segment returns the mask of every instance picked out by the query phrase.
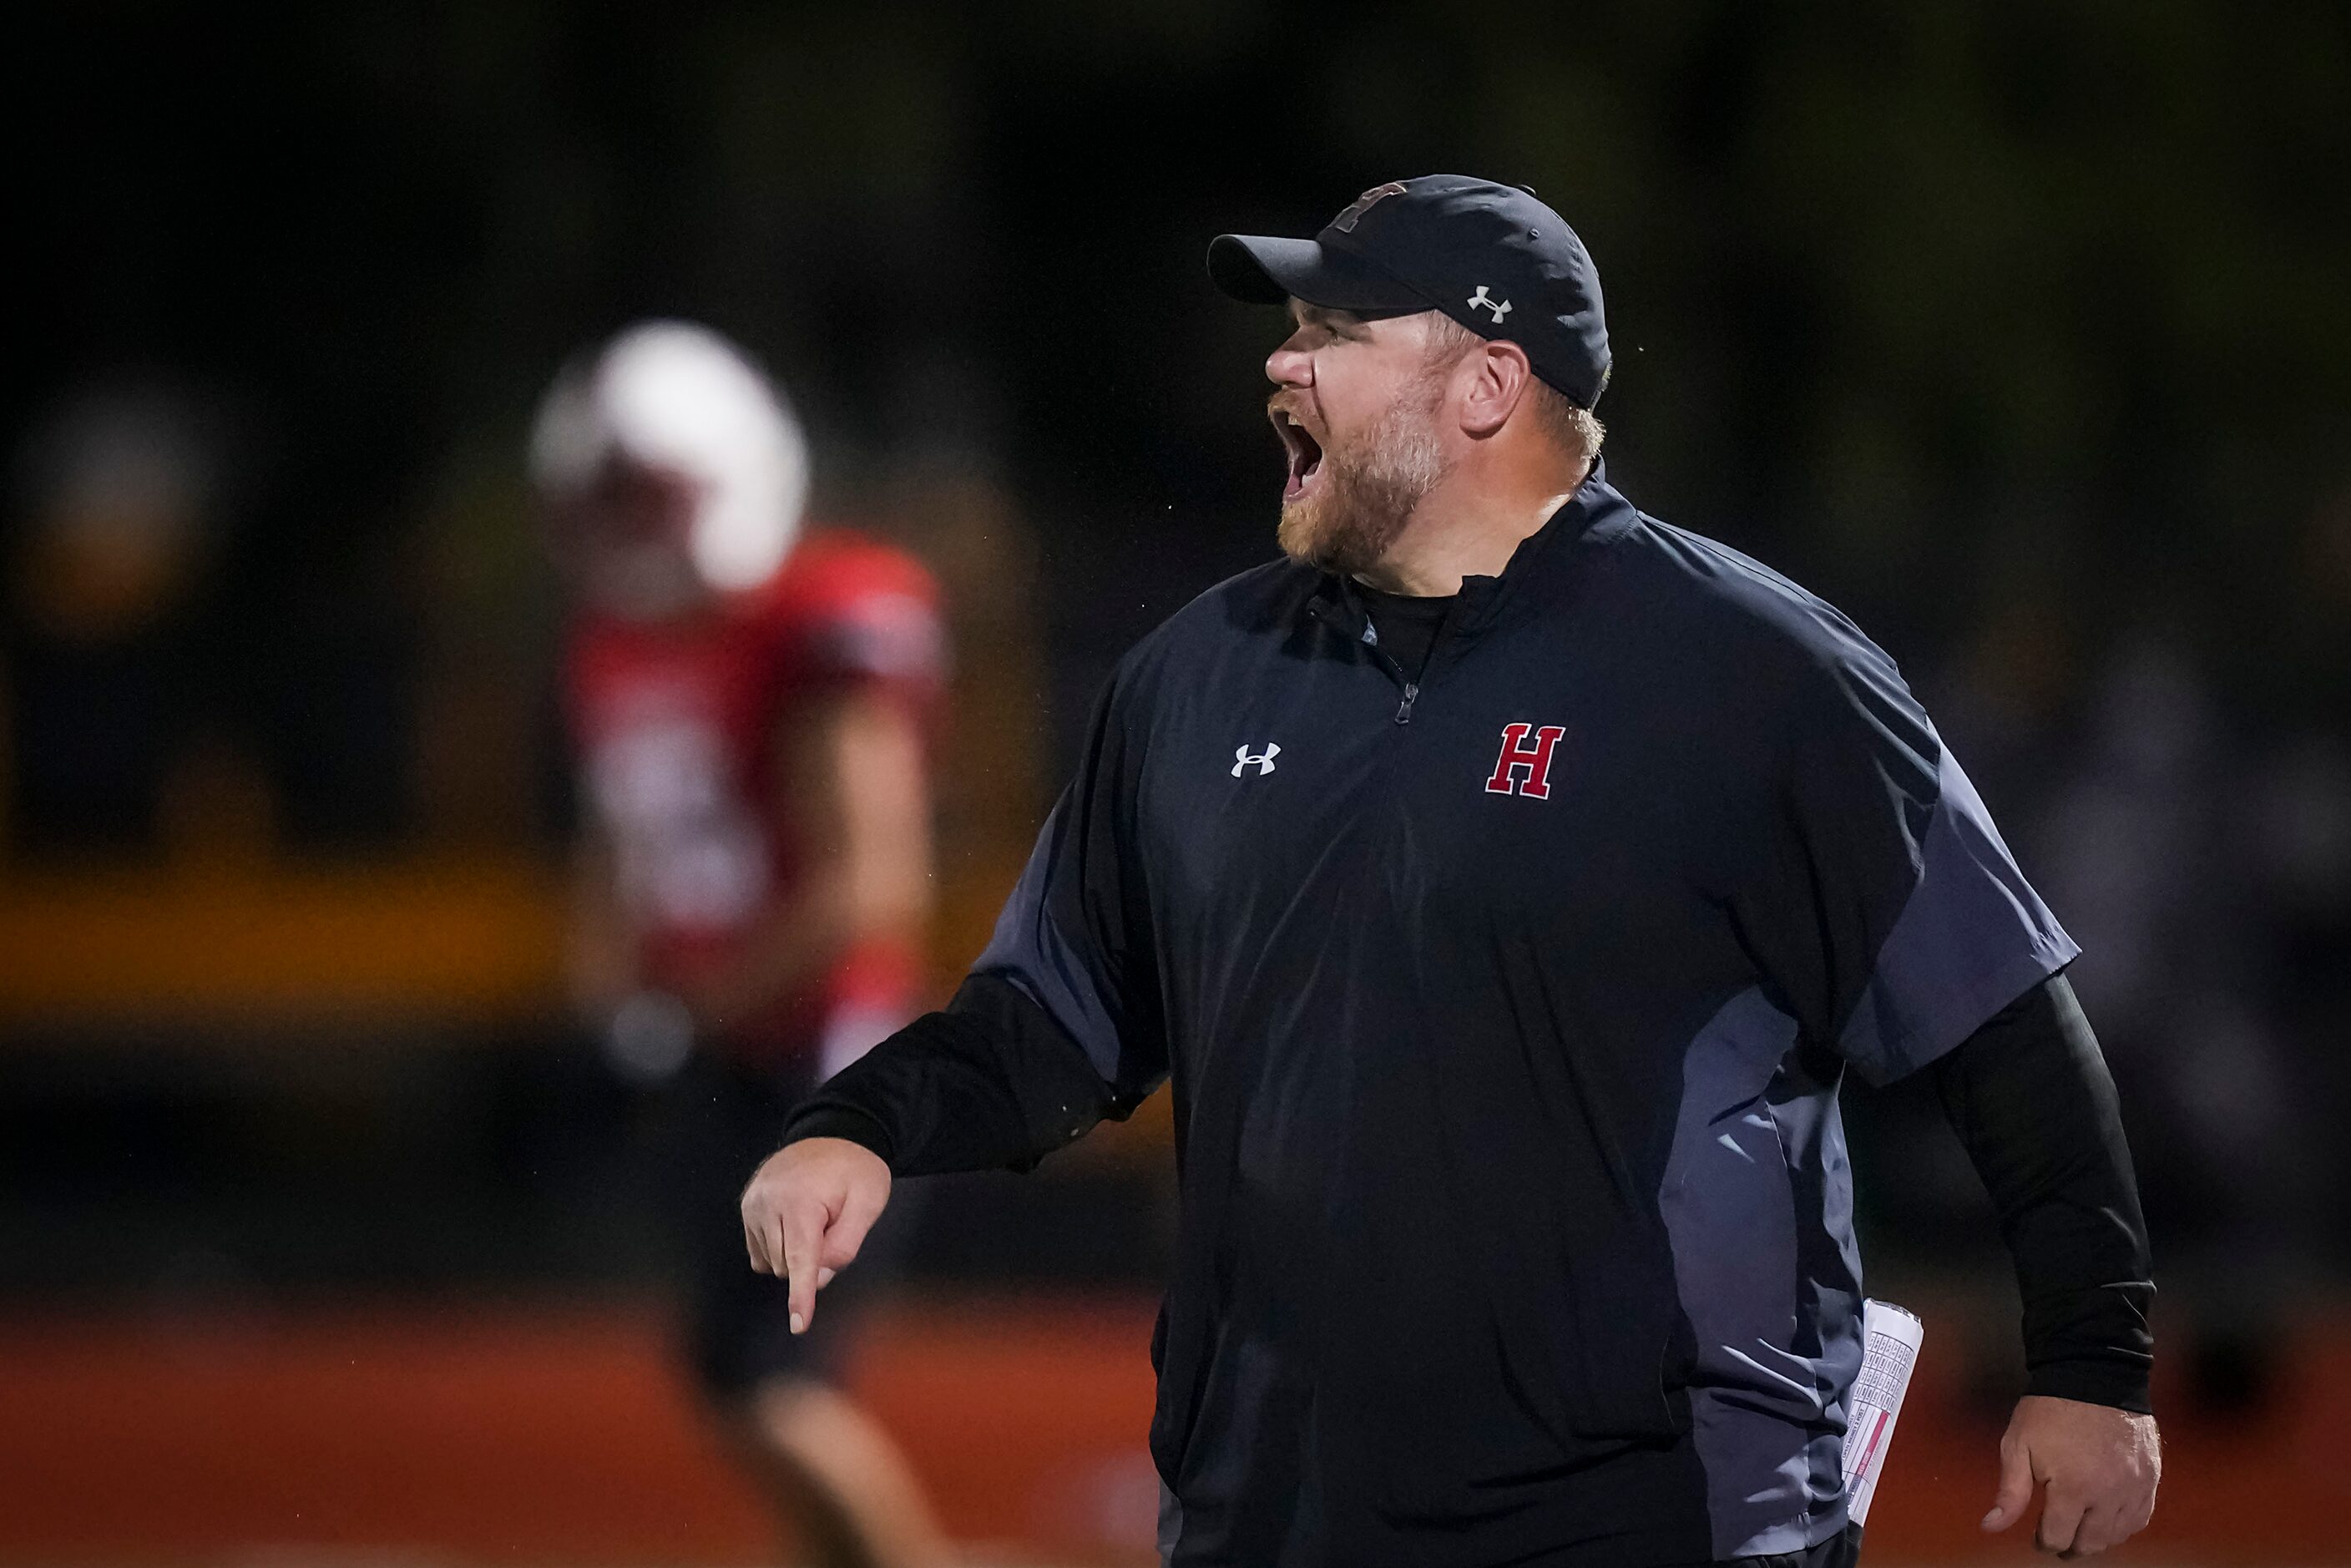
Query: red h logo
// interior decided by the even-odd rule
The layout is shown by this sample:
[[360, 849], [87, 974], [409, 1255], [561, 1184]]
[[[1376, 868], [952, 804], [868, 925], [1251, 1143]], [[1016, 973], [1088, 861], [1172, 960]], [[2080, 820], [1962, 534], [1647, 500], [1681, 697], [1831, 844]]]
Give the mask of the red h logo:
[[[1562, 726], [1543, 726], [1539, 728], [1523, 722], [1508, 725], [1503, 731], [1503, 746], [1494, 771], [1485, 786], [1488, 792], [1507, 795], [1515, 792], [1537, 800], [1547, 799], [1550, 792], [1548, 777], [1554, 747], [1566, 733]], [[1522, 770], [1526, 776], [1523, 784], [1519, 784], [1514, 776]]]

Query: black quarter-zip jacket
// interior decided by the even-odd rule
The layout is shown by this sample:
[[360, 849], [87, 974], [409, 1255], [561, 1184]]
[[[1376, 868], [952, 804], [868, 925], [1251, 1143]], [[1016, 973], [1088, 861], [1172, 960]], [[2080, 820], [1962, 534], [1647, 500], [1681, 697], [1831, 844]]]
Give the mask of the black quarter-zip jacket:
[[[1130, 652], [1094, 713], [1081, 765], [958, 998], [850, 1066], [795, 1116], [787, 1134], [856, 1137], [904, 1173], [1029, 1165], [1172, 1080], [1183, 1221], [1154, 1353], [1160, 1385], [1151, 1445], [1169, 1494], [1163, 1543], [1172, 1563], [1426, 1568], [1515, 1563], [1666, 1565], [1802, 1549], [1844, 1525], [1838, 1453], [1859, 1354], [1860, 1268], [1836, 1088], [1846, 1064], [1881, 1082], [1937, 1061], [2064, 967], [2077, 950], [2013, 864], [1979, 800], [1886, 656], [1830, 606], [1735, 551], [1641, 515], [1596, 473], [1492, 578], [1468, 578], [1416, 680], [1384, 656], [1351, 582], [1280, 561], [1206, 592]], [[2146, 1273], [2135, 1212], [2111, 1218], [2126, 1267], [2083, 1288]]]

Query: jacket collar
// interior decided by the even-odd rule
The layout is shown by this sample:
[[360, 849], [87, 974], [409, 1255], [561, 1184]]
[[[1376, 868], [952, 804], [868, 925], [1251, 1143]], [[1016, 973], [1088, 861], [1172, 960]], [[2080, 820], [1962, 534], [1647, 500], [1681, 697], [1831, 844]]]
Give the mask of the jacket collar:
[[[1537, 530], [1520, 542], [1499, 576], [1470, 576], [1463, 579], [1458, 609], [1447, 624], [1447, 635], [1476, 635], [1520, 613], [1540, 610], [1556, 596], [1544, 591], [1560, 581], [1575, 552], [1567, 544], [1631, 511], [1630, 504], [1605, 481], [1604, 458], [1595, 462], [1592, 473]], [[1353, 642], [1370, 642], [1368, 612], [1359, 586], [1352, 578], [1324, 571], [1303, 606], [1306, 613]]]

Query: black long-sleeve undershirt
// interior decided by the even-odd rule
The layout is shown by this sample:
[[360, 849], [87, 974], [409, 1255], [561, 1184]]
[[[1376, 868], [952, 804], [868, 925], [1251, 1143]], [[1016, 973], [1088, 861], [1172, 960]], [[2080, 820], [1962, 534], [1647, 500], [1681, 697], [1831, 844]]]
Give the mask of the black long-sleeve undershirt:
[[[2071, 987], [2059, 975], [2031, 989], [1928, 1069], [1947, 1114], [1989, 1190], [2021, 1283], [2029, 1392], [2147, 1412], [2151, 1345], [2147, 1315], [2153, 1293], [2146, 1234], [2111, 1078]], [[971, 977], [945, 1011], [925, 1015], [829, 1082], [791, 1116], [783, 1142], [822, 1135], [845, 1138], [875, 1151], [901, 1176], [994, 1168], [1029, 1169], [1107, 1117], [1122, 1118], [1134, 1107], [1116, 1102], [1079, 1046], [1034, 999], [1000, 976]]]
[[924, 1015], [835, 1075], [799, 1106], [788, 1123], [784, 1143], [814, 1136], [845, 1137], [879, 1154], [899, 1176], [992, 1169], [1028, 1170], [1106, 1118], [1123, 1119], [1134, 1106], [1119, 1106], [1080, 1046], [1033, 998], [998, 974], [969, 976], [945, 1010]]
[[2078, 1000], [2062, 974], [2028, 991], [1928, 1070], [1946, 1113], [1987, 1187], [2014, 1264], [2022, 1301], [2029, 1392], [2147, 1412], [2152, 1343], [2147, 1315], [2154, 1295], [2147, 1233], [2111, 1077]]

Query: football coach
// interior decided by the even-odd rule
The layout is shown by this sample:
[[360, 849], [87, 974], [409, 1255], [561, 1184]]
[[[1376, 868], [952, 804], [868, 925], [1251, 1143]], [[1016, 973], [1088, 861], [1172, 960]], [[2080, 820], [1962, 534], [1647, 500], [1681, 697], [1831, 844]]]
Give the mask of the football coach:
[[2147, 1242], [2110, 1079], [2063, 971], [2078, 950], [2012, 862], [1975, 790], [1886, 656], [1833, 607], [1742, 554], [1644, 515], [1604, 479], [1593, 413], [1611, 363], [1593, 263], [1564, 220], [1522, 188], [1436, 175], [1368, 190], [1311, 240], [1223, 235], [1207, 266], [1227, 294], [1289, 310], [1290, 333], [1266, 362], [1288, 468], [1277, 559], [1209, 590], [1130, 651], [1092, 715], [1082, 757], [984, 952], [956, 997], [841, 1073], [795, 1113], [741, 1204], [752, 1266], [787, 1275], [799, 1323], [885, 1204], [893, 1176], [1033, 1164], [1171, 1081], [1182, 1207], [1179, 1249], [1153, 1343], [1166, 1560], [1237, 1568], [1653, 1567], [1742, 1559], [1837, 1568], [1856, 1555], [1839, 1474], [1863, 1291], [1837, 1089], [1848, 1066], [1878, 1082], [1925, 1071], [1990, 1189], [2021, 1282], [2029, 1384], [2003, 1441], [1990, 1530], [2013, 1523], [2043, 1489], [2039, 1544], [2068, 1557], [2101, 1552], [2147, 1523], [2157, 1486]]

